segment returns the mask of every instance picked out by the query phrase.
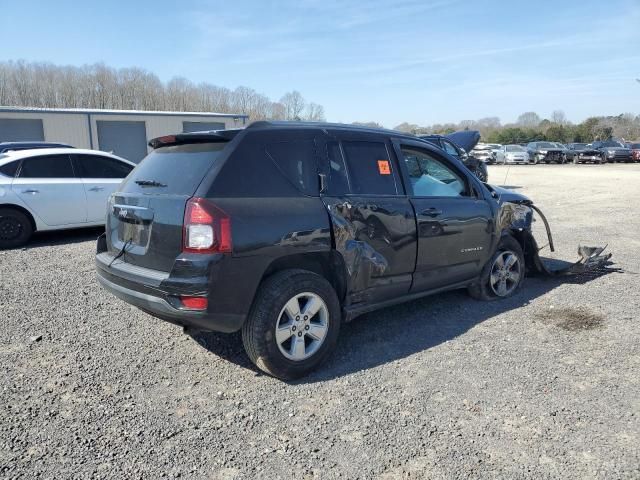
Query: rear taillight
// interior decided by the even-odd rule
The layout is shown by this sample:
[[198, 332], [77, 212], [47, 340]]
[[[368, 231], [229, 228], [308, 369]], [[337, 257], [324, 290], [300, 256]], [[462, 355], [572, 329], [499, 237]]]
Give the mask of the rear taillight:
[[205, 199], [194, 197], [187, 202], [184, 219], [183, 240], [183, 251], [194, 253], [229, 253], [232, 249], [231, 224], [230, 218], [221, 210], [214, 205], [209, 201]]
[[180, 299], [181, 302], [184, 307], [191, 310], [206, 310], [208, 306], [208, 301], [206, 297], [185, 296], [181, 296]]

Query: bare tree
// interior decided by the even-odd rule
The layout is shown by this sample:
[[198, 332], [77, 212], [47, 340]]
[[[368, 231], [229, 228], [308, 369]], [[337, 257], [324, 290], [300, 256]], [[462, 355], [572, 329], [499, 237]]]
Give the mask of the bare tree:
[[541, 121], [540, 117], [537, 113], [530, 111], [532, 112], [525, 112], [519, 116], [516, 122], [517, 124], [526, 127], [535, 127], [539, 125]]
[[559, 125], [565, 125], [568, 123], [564, 111], [560, 110], [554, 110], [551, 115], [551, 121]]
[[285, 110], [285, 120], [301, 120], [301, 115], [305, 106], [305, 101], [300, 92], [295, 90], [287, 93], [280, 99], [280, 103], [284, 104]]
[[129, 68], [115, 69], [100, 63], [81, 67], [59, 66], [48, 63], [9, 62], [0, 62], [0, 105], [60, 108], [85, 108], [192, 111], [247, 114], [252, 119], [299, 119], [303, 116], [314, 121], [324, 121], [324, 110], [322, 106], [312, 102], [307, 105], [299, 92], [293, 91], [286, 94], [281, 102], [274, 102], [266, 96], [242, 85], [233, 90], [206, 83], [195, 84], [185, 78], [176, 77], [163, 84], [155, 74], [139, 68]]
[[306, 107], [305, 119], [310, 121], [321, 122], [325, 121], [324, 109], [321, 105], [311, 102]]

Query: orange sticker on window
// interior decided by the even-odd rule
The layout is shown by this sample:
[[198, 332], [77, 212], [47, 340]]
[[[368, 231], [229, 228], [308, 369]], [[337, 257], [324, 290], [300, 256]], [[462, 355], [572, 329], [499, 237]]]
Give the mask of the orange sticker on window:
[[391, 174], [390, 165], [388, 160], [378, 160], [378, 165], [379, 173], [382, 175], [389, 175]]

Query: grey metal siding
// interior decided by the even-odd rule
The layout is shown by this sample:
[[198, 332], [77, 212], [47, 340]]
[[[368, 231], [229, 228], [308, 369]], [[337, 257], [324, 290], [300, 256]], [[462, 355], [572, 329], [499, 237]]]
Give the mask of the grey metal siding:
[[45, 141], [44, 133], [43, 122], [41, 119], [14, 119], [0, 118], [0, 142], [5, 141]]
[[134, 162], [139, 163], [147, 154], [147, 139], [145, 121], [97, 121], [98, 147], [101, 151], [113, 152], [114, 154]]
[[186, 133], [202, 131], [215, 130], [223, 130], [226, 128], [225, 123], [221, 122], [205, 122], [183, 121], [183, 132]]

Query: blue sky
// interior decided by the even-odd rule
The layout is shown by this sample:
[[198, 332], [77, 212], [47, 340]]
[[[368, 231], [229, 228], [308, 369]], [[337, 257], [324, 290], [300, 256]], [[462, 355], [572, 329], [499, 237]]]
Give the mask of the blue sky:
[[572, 122], [597, 114], [640, 113], [640, 39], [640, 0], [579, 1], [575, 0], [536, 1], [454, 0], [372, 0], [360, 2], [331, 0], [251, 1], [91, 1], [1, 1], [3, 22], [0, 31], [0, 60], [19, 59], [77, 65], [100, 62], [116, 67], [138, 66], [156, 73], [163, 81], [181, 75], [195, 82], [204, 81], [232, 88], [243, 84], [276, 99], [289, 90], [298, 89], [307, 99], [324, 105], [328, 121], [377, 121], [390, 128], [403, 121], [427, 124], [495, 116], [508, 123], [525, 111], [534, 110], [544, 117], [561, 108]]

